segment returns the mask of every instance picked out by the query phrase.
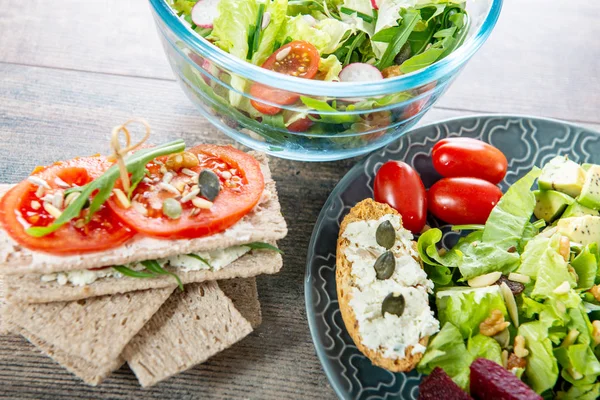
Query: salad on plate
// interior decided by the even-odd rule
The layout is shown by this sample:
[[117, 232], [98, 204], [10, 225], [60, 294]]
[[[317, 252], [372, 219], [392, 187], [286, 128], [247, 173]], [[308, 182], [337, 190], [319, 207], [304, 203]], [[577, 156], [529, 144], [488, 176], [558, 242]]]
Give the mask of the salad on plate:
[[[464, 0], [166, 0], [178, 16], [196, 33], [227, 53], [253, 64], [279, 73], [309, 80], [344, 82], [380, 81], [416, 71], [444, 58], [462, 45], [469, 30], [469, 19]], [[410, 119], [424, 107], [427, 97], [413, 103], [407, 101], [424, 94], [418, 90], [404, 91], [380, 97], [337, 99], [310, 97], [261, 84], [221, 70], [211, 62], [188, 49], [188, 57], [203, 70], [191, 67], [185, 68], [184, 75], [189, 84], [202, 91], [217, 108], [271, 142], [281, 139], [281, 132], [304, 132], [309, 135], [340, 134], [339, 141], [349, 140], [347, 133], [379, 131], [373, 138], [380, 137], [388, 127]], [[390, 111], [369, 111], [405, 102], [409, 105]], [[225, 86], [210, 78], [217, 77]]]
[[[356, 257], [337, 265], [338, 298], [351, 292], [349, 306], [358, 317], [358, 323], [349, 325], [345, 301], [340, 300], [340, 307], [347, 327], [358, 348], [375, 364], [392, 371], [408, 371], [414, 368], [427, 375], [420, 387], [420, 398], [466, 399], [471, 397], [479, 399], [595, 399], [600, 397], [600, 250], [600, 165], [577, 163], [561, 155], [551, 158], [542, 168], [534, 167], [503, 194], [496, 185], [505, 177], [508, 166], [506, 158], [497, 148], [475, 139], [448, 138], [433, 146], [432, 164], [442, 177], [426, 191], [416, 171], [401, 161], [389, 161], [381, 166], [374, 180], [374, 204], [394, 208], [380, 215], [359, 214], [372, 231], [363, 230], [357, 242], [362, 255], [359, 272]], [[414, 320], [404, 320], [412, 311], [406, 292], [417, 289], [429, 291], [431, 312], [439, 322], [439, 327]], [[406, 249], [396, 254], [393, 239], [386, 248], [383, 221], [393, 219], [397, 211], [402, 218], [393, 231]], [[409, 256], [420, 261], [427, 279], [409, 283], [407, 264], [415, 265]], [[425, 220], [428, 212], [451, 227], [450, 231], [427, 227]], [[395, 327], [394, 340], [390, 340], [391, 333], [367, 331], [375, 324], [385, 326]], [[348, 243], [349, 234], [341, 229], [339, 243]], [[409, 231], [418, 236], [412, 254]], [[390, 308], [389, 298], [394, 298], [402, 307]], [[340, 268], [353, 268], [346, 276], [340, 276]], [[460, 236], [454, 245], [448, 245], [453, 236]], [[347, 251], [340, 254], [348, 258], [353, 254]]]

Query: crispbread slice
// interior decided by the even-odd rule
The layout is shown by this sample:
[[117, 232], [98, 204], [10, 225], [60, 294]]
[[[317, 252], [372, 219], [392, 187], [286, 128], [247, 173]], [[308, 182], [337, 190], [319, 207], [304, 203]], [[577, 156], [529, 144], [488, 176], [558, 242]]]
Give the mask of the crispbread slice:
[[[338, 301], [343, 320], [349, 334], [360, 351], [370, 359], [373, 364], [394, 372], [411, 371], [422, 358], [422, 353], [412, 354], [412, 346], [407, 347], [404, 359], [394, 359], [386, 358], [379, 352], [364, 346], [359, 330], [358, 323], [353, 309], [349, 304], [355, 284], [351, 273], [352, 265], [345, 257], [344, 250], [349, 244], [348, 240], [342, 237], [347, 225], [356, 221], [378, 219], [387, 214], [400, 215], [397, 211], [386, 204], [378, 203], [371, 199], [366, 199], [355, 205], [345, 217], [340, 226], [337, 244], [336, 267], [336, 281]], [[426, 345], [428, 341], [428, 336], [420, 340], [421, 344]]]
[[[5, 276], [5, 295], [8, 302], [23, 303], [41, 303], [78, 300], [92, 297], [140, 290], [160, 288], [172, 286], [175, 282], [173, 277], [164, 275], [154, 278], [147, 278], [143, 279], [127, 277], [117, 278], [104, 278], [85, 286], [59, 285], [56, 281], [50, 282], [41, 282], [39, 274], [28, 274], [23, 276], [13, 275]], [[273, 251], [258, 250], [247, 254], [222, 269], [214, 271], [209, 270], [184, 272], [170, 269], [178, 274], [184, 284], [198, 282], [238, 278], [245, 278], [263, 274], [274, 274], [280, 270], [283, 264], [281, 255]]]
[[[0, 274], [9, 275], [21, 275], [29, 273], [48, 273], [102, 267], [109, 265], [120, 265], [143, 260], [164, 258], [170, 256], [225, 248], [257, 241], [274, 242], [286, 236], [287, 230], [285, 221], [281, 213], [275, 185], [270, 173], [266, 156], [254, 152], [254, 157], [260, 162], [265, 182], [265, 188], [262, 198], [252, 211], [231, 227], [224, 231], [213, 235], [193, 239], [167, 240], [146, 237], [139, 235], [120, 247], [103, 251], [78, 255], [58, 256], [29, 250], [17, 244], [4, 230], [0, 229]], [[9, 189], [9, 185], [1, 185], [5, 191]]]
[[21, 327], [45, 342], [71, 355], [82, 359], [91, 364], [100, 366], [112, 363], [120, 356], [124, 348], [161, 306], [173, 291], [175, 286], [167, 288], [134, 292], [118, 295], [98, 297], [80, 301], [25, 305], [9, 305], [6, 309], [5, 315], [8, 323]]
[[14, 326], [12, 329], [15, 333], [19, 333], [40, 350], [44, 354], [52, 359], [73, 374], [80, 378], [88, 385], [96, 386], [103, 382], [112, 372], [118, 369], [126, 362], [120, 357], [104, 365], [95, 365], [88, 362], [81, 358], [69, 354], [61, 350], [32, 334], [28, 331], [22, 328]]
[[210, 357], [240, 340], [252, 331], [251, 325], [234, 306], [232, 301], [219, 288], [216, 282], [188, 285], [185, 292], [177, 292], [167, 300], [161, 308], [130, 343], [122, 353], [143, 387], [148, 387], [205, 361]]
[[255, 277], [246, 279], [231, 279], [219, 281], [218, 284], [220, 288], [232, 301], [235, 307], [247, 321], [251, 324], [252, 328], [256, 328], [262, 323], [262, 317], [256, 281]]

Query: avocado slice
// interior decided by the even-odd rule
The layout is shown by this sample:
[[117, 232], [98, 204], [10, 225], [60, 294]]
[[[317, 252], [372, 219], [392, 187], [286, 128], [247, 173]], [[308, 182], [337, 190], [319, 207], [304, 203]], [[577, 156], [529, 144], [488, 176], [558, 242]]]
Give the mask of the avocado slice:
[[597, 210], [600, 209], [600, 165], [591, 165], [588, 169], [585, 176], [585, 180], [580, 194], [577, 199], [578, 202], [584, 206], [590, 208]]
[[570, 240], [581, 244], [585, 246], [591, 243], [600, 243], [600, 217], [596, 216], [586, 215], [587, 216], [564, 218], [559, 219], [557, 223], [557, 231], [563, 235], [568, 237]]
[[576, 201], [568, 206], [563, 213], [562, 218], [576, 217], [588, 215], [596, 216], [600, 216], [600, 211], [596, 210], [586, 207]]
[[533, 192], [536, 199], [536, 205], [534, 210], [534, 214], [538, 219], [542, 219], [548, 223], [552, 222], [559, 217], [560, 217], [567, 207], [575, 202], [575, 199], [563, 193], [552, 190], [537, 190]]
[[556, 156], [543, 167], [541, 175], [538, 180], [539, 189], [544, 190], [555, 190], [566, 194], [572, 197], [577, 197], [581, 191], [585, 180], [585, 171], [575, 162], [570, 160], [565, 156]]

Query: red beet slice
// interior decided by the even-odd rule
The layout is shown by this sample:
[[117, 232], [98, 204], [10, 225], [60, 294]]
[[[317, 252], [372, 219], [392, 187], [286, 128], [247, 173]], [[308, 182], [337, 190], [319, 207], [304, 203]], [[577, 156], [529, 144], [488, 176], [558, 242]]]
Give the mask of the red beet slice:
[[470, 390], [473, 397], [482, 400], [492, 399], [497, 400], [542, 400], [542, 397], [537, 394], [529, 387], [513, 374], [505, 369], [500, 365], [493, 361], [482, 358], [479, 358], [470, 365]]
[[419, 387], [419, 393], [418, 400], [474, 400], [465, 392], [447, 375], [443, 369], [436, 367], [431, 373], [423, 379]]

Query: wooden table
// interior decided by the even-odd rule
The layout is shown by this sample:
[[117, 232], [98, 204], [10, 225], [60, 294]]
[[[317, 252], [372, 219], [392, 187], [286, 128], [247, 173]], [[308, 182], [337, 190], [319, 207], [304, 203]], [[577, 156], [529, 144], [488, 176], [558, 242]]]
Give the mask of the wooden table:
[[[226, 143], [231, 141], [200, 116], [176, 84], [157, 37], [147, 1], [59, 1], [29, 0], [0, 7], [0, 182], [14, 182], [25, 178], [35, 165], [106, 150], [110, 128], [133, 116], [147, 117], [153, 128], [155, 142], [181, 137], [189, 143]], [[271, 399], [292, 398], [331, 398], [335, 397], [315, 354], [305, 316], [303, 283], [306, 252], [314, 222], [331, 189], [356, 160], [313, 164], [271, 159], [290, 233], [280, 246], [286, 251], [284, 269], [279, 275], [259, 277], [259, 289], [264, 318], [262, 326], [242, 342], [200, 366], [148, 390], [142, 390], [126, 366], [98, 388], [89, 388], [37, 351], [20, 336], [0, 336], [0, 398], [78, 398], [145, 399], [238, 398]], [[593, 20], [600, 12], [600, 3], [591, 1], [507, 0], [495, 32], [446, 94], [424, 118], [423, 123], [475, 113], [518, 113], [565, 119], [600, 130], [600, 25]]]

